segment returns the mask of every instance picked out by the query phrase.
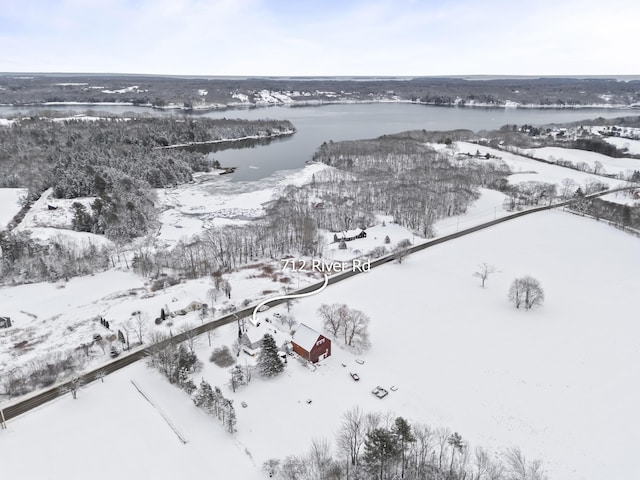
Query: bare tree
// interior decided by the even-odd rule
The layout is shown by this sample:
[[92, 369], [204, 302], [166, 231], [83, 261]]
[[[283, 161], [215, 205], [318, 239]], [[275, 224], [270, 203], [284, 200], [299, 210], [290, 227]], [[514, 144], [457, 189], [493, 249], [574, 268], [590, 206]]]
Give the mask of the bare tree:
[[577, 185], [576, 181], [571, 178], [566, 178], [561, 181], [562, 191], [561, 195], [563, 199], [567, 199], [571, 197], [574, 193]]
[[443, 463], [446, 459], [446, 453], [448, 441], [451, 434], [450, 430], [445, 427], [439, 427], [435, 432], [439, 449], [438, 466], [439, 469], [442, 470]]
[[360, 452], [364, 442], [365, 435], [364, 416], [361, 410], [358, 406], [354, 406], [343, 414], [340, 428], [337, 439], [339, 448], [348, 458], [348, 463], [355, 468], [357, 468]]
[[400, 265], [409, 252], [409, 248], [411, 245], [411, 241], [408, 239], [402, 239], [396, 246], [393, 250], [394, 257], [396, 260]]
[[542, 462], [539, 460], [528, 462], [518, 447], [512, 447], [506, 451], [503, 455], [506, 465], [509, 480], [544, 480], [547, 478], [542, 468]]
[[367, 350], [370, 346], [368, 331], [369, 318], [361, 311], [349, 308], [344, 304], [324, 304], [318, 309], [318, 313], [323, 320], [324, 327], [336, 338], [341, 335], [345, 345], [352, 347], [359, 351]]
[[485, 262], [478, 265], [478, 270], [472, 275], [481, 279], [481, 285], [483, 289], [485, 287], [485, 283], [489, 276], [493, 273], [498, 271], [496, 267]]
[[286, 314], [281, 316], [281, 322], [286, 325], [288, 326], [290, 333], [296, 324], [297, 322], [294, 316], [289, 314]]
[[207, 291], [207, 297], [211, 299], [211, 304], [214, 306], [218, 298], [220, 292], [219, 289], [214, 286]]
[[105, 382], [104, 381], [104, 377], [106, 376], [106, 371], [103, 369], [101, 369], [97, 371], [95, 375], [95, 379], [100, 379], [101, 383]]
[[142, 313], [138, 311], [134, 318], [134, 324], [135, 332], [138, 338], [139, 343], [142, 344], [143, 342], [144, 335], [146, 331], [149, 319], [147, 313]]
[[325, 438], [314, 438], [312, 441], [308, 464], [311, 474], [311, 478], [315, 478], [319, 480], [323, 480], [327, 478], [326, 472], [328, 472], [332, 461], [331, 454], [331, 446], [329, 440]]
[[520, 308], [523, 304], [526, 310], [533, 308], [535, 306], [540, 306], [544, 301], [544, 292], [539, 281], [529, 275], [524, 277], [515, 279], [512, 283], [509, 290], [508, 295], [509, 300], [516, 308]]
[[195, 332], [193, 330], [193, 326], [189, 324], [186, 324], [181, 327], [180, 332], [184, 334], [186, 338], [185, 337], [185, 342], [191, 353], [194, 353], [194, 349], [196, 336]]
[[360, 351], [367, 350], [370, 346], [368, 331], [369, 317], [359, 310], [350, 310], [344, 321], [344, 341], [347, 346], [353, 347]]
[[82, 382], [80, 378], [76, 376], [71, 379], [71, 380], [68, 385], [66, 390], [70, 392], [71, 392], [73, 399], [77, 399], [77, 393], [82, 384]]
[[342, 309], [347, 309], [347, 306], [343, 304], [322, 304], [319, 308], [317, 312], [323, 321], [323, 327], [329, 331], [336, 338], [343, 327], [343, 318], [339, 311]]

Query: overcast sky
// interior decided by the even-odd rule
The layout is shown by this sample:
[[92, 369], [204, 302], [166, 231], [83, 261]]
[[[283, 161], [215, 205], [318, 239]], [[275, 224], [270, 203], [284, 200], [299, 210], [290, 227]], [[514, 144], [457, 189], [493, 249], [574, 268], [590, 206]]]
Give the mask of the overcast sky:
[[462, 1], [458, 0], [133, 0], [0, 0], [0, 72], [91, 72], [202, 75], [400, 75], [583, 75], [640, 74], [638, 23], [640, 16], [640, 0], [527, 1], [515, 0]]

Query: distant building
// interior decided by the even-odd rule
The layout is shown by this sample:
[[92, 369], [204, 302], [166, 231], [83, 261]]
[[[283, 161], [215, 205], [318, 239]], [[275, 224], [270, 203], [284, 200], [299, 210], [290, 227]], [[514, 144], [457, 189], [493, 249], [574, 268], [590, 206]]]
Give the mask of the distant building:
[[293, 337], [291, 342], [294, 352], [312, 363], [316, 363], [330, 356], [331, 354], [331, 341], [305, 324], [300, 324]]
[[8, 328], [12, 326], [11, 319], [8, 317], [0, 317], [0, 328]]
[[197, 301], [193, 301], [187, 305], [187, 307], [175, 311], [175, 314], [180, 315], [185, 315], [190, 312], [198, 311], [202, 310], [204, 304], [201, 302]]
[[365, 230], [361, 229], [354, 230], [349, 230], [338, 232], [334, 234], [334, 242], [339, 242], [343, 240], [346, 241], [350, 241], [361, 238], [366, 238], [367, 235]]

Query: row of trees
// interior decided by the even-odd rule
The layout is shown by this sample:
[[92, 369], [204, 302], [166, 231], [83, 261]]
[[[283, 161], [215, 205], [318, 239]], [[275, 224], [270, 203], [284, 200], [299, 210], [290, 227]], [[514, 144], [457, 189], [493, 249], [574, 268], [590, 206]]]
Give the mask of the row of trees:
[[158, 369], [169, 381], [182, 389], [191, 396], [195, 405], [218, 419], [230, 433], [235, 432], [237, 421], [233, 401], [225, 398], [219, 387], [212, 388], [210, 384], [203, 379], [197, 388], [191, 379], [191, 375], [201, 369], [202, 364], [194, 352], [193, 336], [185, 343], [177, 345], [172, 342], [167, 342], [168, 336], [156, 332], [153, 337], [149, 357], [150, 364]]
[[222, 423], [229, 433], [234, 433], [236, 430], [237, 418], [233, 404], [233, 401], [224, 397], [219, 387], [212, 388], [210, 384], [203, 379], [194, 394], [193, 399], [194, 404], [208, 413], [214, 416]]
[[[180, 242], [169, 252], [140, 252], [139, 258], [144, 258], [146, 271], [156, 273], [167, 267], [188, 278], [195, 278], [210, 275], [217, 271], [233, 270], [258, 258], [278, 259], [291, 254], [315, 256], [323, 251], [326, 241], [318, 234], [319, 229], [338, 231], [359, 227], [364, 228], [374, 223], [374, 214], [383, 213], [393, 215], [396, 222], [425, 236], [433, 235], [433, 222], [439, 218], [464, 212], [468, 205], [478, 197], [477, 186], [498, 186], [509, 171], [506, 165], [478, 161], [454, 162], [449, 154], [436, 153], [417, 138], [402, 138], [384, 137], [378, 140], [324, 144], [317, 152], [315, 158], [336, 167], [315, 174], [310, 184], [302, 187], [289, 186], [277, 200], [271, 203], [264, 218], [248, 224], [213, 228], [186, 242]], [[322, 208], [317, 207], [318, 199], [322, 199]]]
[[100, 248], [93, 244], [82, 246], [77, 245], [61, 236], [49, 238], [47, 246], [33, 239], [28, 231], [6, 231], [0, 230], [0, 285], [65, 280], [77, 276], [89, 274], [104, 270], [110, 266], [110, 258], [113, 252], [105, 248]]
[[459, 433], [453, 432], [446, 428], [433, 428], [425, 424], [413, 423], [402, 417], [363, 412], [359, 407], [354, 407], [344, 413], [333, 447], [328, 439], [314, 439], [307, 455], [268, 460], [263, 466], [268, 475], [287, 480], [341, 480], [345, 478], [368, 480], [406, 479], [411, 480], [443, 479], [458, 480], [468, 479], [481, 480], [545, 480], [546, 476], [539, 460], [529, 461], [517, 447], [493, 453], [479, 447], [472, 449]]

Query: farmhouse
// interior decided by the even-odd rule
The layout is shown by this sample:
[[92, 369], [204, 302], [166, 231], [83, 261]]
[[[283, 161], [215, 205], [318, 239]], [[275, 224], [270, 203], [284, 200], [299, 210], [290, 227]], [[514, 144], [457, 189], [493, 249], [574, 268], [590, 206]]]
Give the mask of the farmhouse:
[[361, 238], [366, 238], [367, 235], [365, 230], [361, 229], [357, 229], [355, 230], [347, 230], [340, 232], [334, 233], [334, 242], [339, 242], [343, 240], [350, 241]]
[[304, 324], [300, 324], [291, 341], [294, 352], [312, 363], [316, 363], [330, 356], [331, 354], [331, 341], [327, 338], [317, 332]]
[[247, 328], [242, 335], [240, 341], [241, 344], [252, 350], [257, 350], [261, 348], [264, 335], [267, 333], [273, 337], [277, 346], [281, 350], [286, 350], [288, 341], [282, 336], [280, 332], [268, 323], [262, 323], [260, 326]]
[[11, 319], [8, 317], [0, 317], [0, 328], [8, 328], [12, 326]]
[[175, 311], [175, 314], [180, 315], [186, 315], [187, 313], [202, 310], [205, 305], [206, 307], [206, 304], [204, 304], [198, 301], [193, 301], [187, 305], [187, 307], [180, 309]]

